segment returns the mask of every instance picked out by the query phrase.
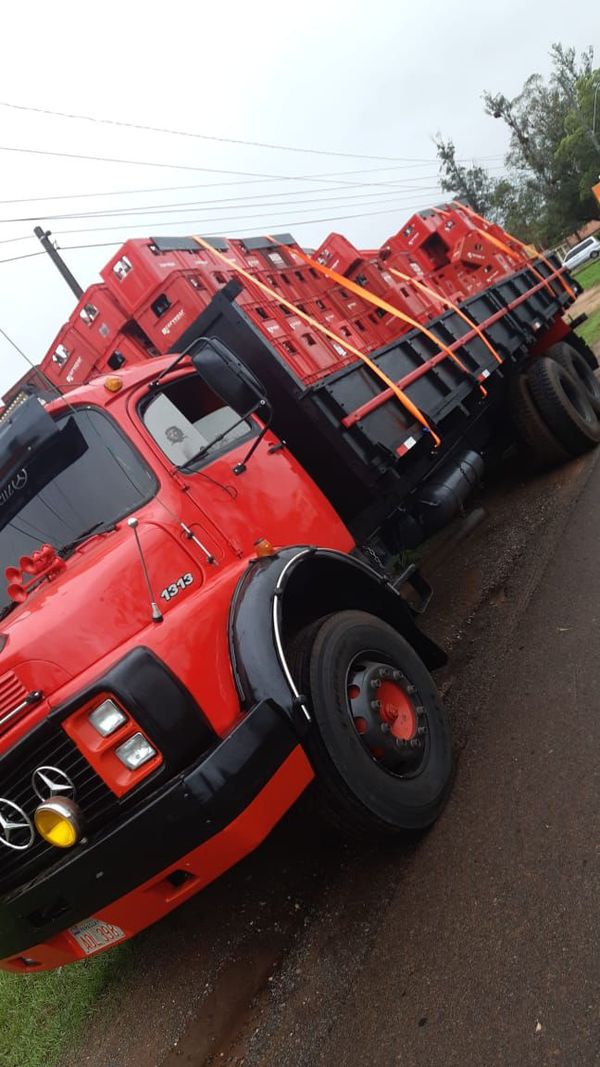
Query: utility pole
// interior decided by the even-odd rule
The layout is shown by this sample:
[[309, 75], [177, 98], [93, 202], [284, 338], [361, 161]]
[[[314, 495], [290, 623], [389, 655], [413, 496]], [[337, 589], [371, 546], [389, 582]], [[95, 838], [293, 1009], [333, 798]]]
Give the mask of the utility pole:
[[78, 299], [83, 296], [84, 291], [71, 272], [60, 255], [58, 251], [49, 239], [51, 235], [51, 231], [45, 231], [37, 225], [34, 229], [34, 233], [53, 262], [67, 283], [69, 287]]

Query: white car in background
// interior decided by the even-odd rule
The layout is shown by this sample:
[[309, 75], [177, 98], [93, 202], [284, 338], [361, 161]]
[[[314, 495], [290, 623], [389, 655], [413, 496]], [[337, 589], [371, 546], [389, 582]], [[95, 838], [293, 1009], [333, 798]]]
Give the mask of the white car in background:
[[591, 236], [577, 244], [568, 251], [563, 260], [563, 265], [572, 270], [580, 266], [589, 260], [594, 259], [600, 256], [600, 240], [595, 236]]

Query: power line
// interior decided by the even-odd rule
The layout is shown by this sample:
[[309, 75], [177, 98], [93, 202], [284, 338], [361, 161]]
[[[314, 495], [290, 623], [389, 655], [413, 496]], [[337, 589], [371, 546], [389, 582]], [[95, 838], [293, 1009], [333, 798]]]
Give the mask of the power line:
[[[222, 209], [226, 204], [236, 207], [251, 200], [266, 200], [266, 203], [253, 205], [267, 209], [279, 206], [273, 203], [273, 198], [291, 195], [287, 193], [274, 193], [271, 197], [267, 194], [230, 198], [221, 198], [210, 200], [136, 206], [132, 208], [120, 208], [112, 211], [102, 210], [90, 212], [73, 212], [54, 215], [42, 215], [46, 223], [55, 221], [121, 217], [125, 218], [158, 214], [178, 213], [192, 208], [201, 207], [210, 210]], [[332, 191], [329, 186], [321, 190], [311, 190], [312, 198], [288, 201], [283, 206], [293, 208], [297, 205], [306, 204], [310, 205], [341, 200], [368, 200], [389, 195], [392, 190], [385, 188], [371, 192], [349, 194], [341, 189], [338, 196], [321, 197], [314, 199], [317, 193]], [[417, 193], [436, 193], [441, 191], [437, 185], [414, 186], [409, 189], [398, 188], [398, 193], [412, 197]], [[41, 215], [37, 214], [33, 216], [0, 219], [0, 224], [11, 224], [35, 222], [39, 221]], [[9, 240], [20, 240], [24, 238], [13, 238]]]
[[[221, 219], [206, 219], [200, 220], [196, 219], [176, 220], [176, 225], [210, 226], [215, 225], [228, 226], [230, 222], [236, 222], [236, 227], [245, 225], [245, 220], [252, 220], [256, 218], [264, 218], [271, 214], [271, 209], [267, 207], [257, 214], [228, 215]], [[109, 230], [120, 230], [126, 227], [132, 229], [137, 228], [147, 229], [150, 224], [146, 221], [138, 223], [124, 223], [120, 225], [99, 226], [78, 228], [70, 230], [56, 230], [52, 232], [55, 237], [64, 236], [80, 233], [103, 232]], [[151, 221], [150, 226], [157, 227], [173, 226], [174, 219], [163, 221]], [[391, 207], [387, 211], [393, 210], [394, 205], [400, 208], [408, 208], [405, 202], [394, 198], [389, 201]], [[300, 208], [296, 211], [292, 210], [291, 214], [305, 213], [307, 209]], [[269, 226], [278, 228], [281, 224], [269, 223]]]
[[4, 330], [0, 325], [0, 334], [2, 334], [7, 342], [17, 351], [19, 355], [33, 366], [28, 358], [22, 350], [17, 344]]
[[[29, 234], [10, 238], [0, 239], [0, 244], [13, 243], [20, 242], [20, 241], [33, 239], [34, 234]], [[35, 221], [34, 219], [30, 221]]]
[[[331, 216], [323, 218], [300, 220], [295, 220], [291, 225], [295, 229], [302, 226], [339, 221], [350, 219], [392, 214], [393, 208], [387, 208], [370, 212], [361, 212], [354, 214]], [[61, 250], [78, 249], [83, 249], [95, 247], [105, 247], [122, 244], [122, 241], [113, 241], [105, 243], [74, 245], [59, 245]], [[290, 225], [289, 221], [269, 223], [269, 229], [281, 232], [285, 232]], [[207, 220], [181, 220], [178, 224], [199, 226], [206, 224]], [[265, 234], [265, 226], [250, 226], [249, 228], [263, 234]], [[406, 205], [406, 210], [418, 210], [421, 205]], [[213, 233], [206, 236], [223, 236]], [[90, 232], [85, 229], [79, 232]], [[213, 222], [217, 220], [208, 220]]]
[[[384, 172], [422, 165], [423, 164], [409, 164], [391, 167], [375, 168], [370, 170], [360, 169], [351, 171], [322, 173], [314, 175], [291, 175], [271, 174], [188, 165], [158, 161], [137, 160], [37, 149], [18, 146], [0, 146], [0, 151], [100, 162], [114, 163], [128, 165], [156, 167], [208, 173], [240, 176], [251, 181], [224, 183], [219, 182], [214, 184], [252, 184], [256, 182], [281, 181], [307, 181], [326, 180], [333, 181], [337, 184], [348, 184], [342, 181], [342, 176], [365, 173]], [[374, 183], [368, 182], [360, 183], [366, 185], [377, 184], [382, 185], [395, 183], [382, 181]], [[15, 202], [19, 201], [0, 201], [2, 203]], [[427, 159], [427, 163], [436, 161]]]
[[54, 150], [46, 150], [14, 146], [0, 145], [0, 151], [11, 152], [33, 155], [49, 156], [58, 158], [77, 159], [97, 162], [116, 163], [122, 165], [148, 166], [153, 167], [219, 174], [225, 174], [274, 180], [286, 179], [286, 175], [269, 175], [262, 172], [255, 172], [232, 170], [221, 168], [188, 165], [158, 161], [136, 160], [58, 151]]
[[[270, 181], [283, 180], [290, 180], [302, 182], [317, 180], [328, 180], [335, 181], [339, 184], [355, 186], [372, 183], [358, 182], [348, 183], [337, 180], [346, 175], [381, 173], [399, 169], [410, 169], [401, 167], [380, 167], [339, 172], [328, 172], [310, 175], [276, 176], [258, 181], [211, 182], [188, 185], [142, 188], [108, 191], [101, 191], [24, 197], [0, 200], [0, 204], [39, 203], [51, 200], [94, 198], [125, 195], [133, 195], [160, 192], [169, 192], [196, 189], [207, 189], [217, 187], [224, 187], [248, 184], [264, 184]], [[421, 180], [421, 176], [417, 175], [414, 179], [410, 178], [397, 180]], [[385, 184], [396, 184], [392, 182]]]
[[398, 162], [432, 162], [431, 158], [399, 157], [383, 156], [299, 147], [212, 135], [163, 127], [157, 127], [119, 120], [98, 117], [17, 104], [0, 100], [0, 106], [16, 110], [81, 121], [91, 122], [97, 124], [190, 138], [226, 144], [231, 144], [272, 150], [324, 156]]
[[0, 259], [0, 264], [5, 263], [10, 263], [15, 262], [21, 260], [33, 258], [42, 255], [46, 255], [46, 253], [42, 250], [34, 252], [2, 259]]
[[[296, 228], [303, 226], [359, 218], [365, 218], [379, 215], [392, 214], [393, 208], [387, 208], [371, 212], [361, 212], [354, 214], [331, 216], [324, 218], [294, 221], [292, 225]], [[75, 245], [58, 245], [62, 251], [74, 250], [86, 250], [98, 248], [117, 247], [123, 244], [123, 239], [113, 241], [86, 243]], [[1, 259], [0, 264], [14, 262], [46, 254], [42, 251]], [[280, 223], [271, 223], [268, 229], [283, 231], [290, 225], [287, 221]], [[178, 225], [203, 225], [207, 220], [180, 220]], [[248, 226], [252, 230], [264, 233], [264, 227], [254, 226]], [[405, 205], [406, 210], [417, 210], [421, 205]], [[85, 229], [69, 232], [92, 232]], [[110, 229], [119, 227], [107, 227]]]

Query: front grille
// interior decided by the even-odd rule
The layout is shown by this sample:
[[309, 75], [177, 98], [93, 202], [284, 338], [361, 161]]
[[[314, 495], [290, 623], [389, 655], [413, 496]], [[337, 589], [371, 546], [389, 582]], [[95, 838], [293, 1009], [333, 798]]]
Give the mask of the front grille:
[[[76, 789], [76, 800], [84, 815], [86, 833], [91, 833], [100, 825], [104, 830], [118, 817], [120, 809], [119, 801], [86, 760], [60, 727], [46, 723], [0, 759], [0, 796], [16, 803], [32, 818], [39, 801], [32, 788], [31, 777], [36, 768], [44, 765], [59, 768], [69, 776]], [[0, 893], [4, 893], [30, 881], [41, 871], [67, 856], [36, 835], [33, 845], [26, 851], [13, 850], [0, 843]]]
[[11, 711], [21, 703], [22, 703], [27, 694], [26, 688], [23, 684], [13, 672], [9, 671], [0, 677], [0, 715]]

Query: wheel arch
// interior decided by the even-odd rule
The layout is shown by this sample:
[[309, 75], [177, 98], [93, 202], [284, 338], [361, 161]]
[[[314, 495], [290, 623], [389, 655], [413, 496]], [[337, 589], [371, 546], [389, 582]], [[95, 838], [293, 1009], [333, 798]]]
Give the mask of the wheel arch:
[[291, 674], [287, 660], [287, 649], [296, 633], [314, 620], [337, 611], [352, 609], [366, 611], [389, 623], [409, 642], [430, 670], [443, 666], [448, 660], [442, 649], [418, 628], [409, 606], [386, 579], [360, 560], [337, 551], [306, 546], [296, 546], [252, 562], [238, 583], [233, 597], [229, 626], [230, 649], [235, 679], [243, 706], [248, 707], [261, 700], [272, 700], [287, 713], [298, 731], [304, 732], [310, 720], [310, 711]]

